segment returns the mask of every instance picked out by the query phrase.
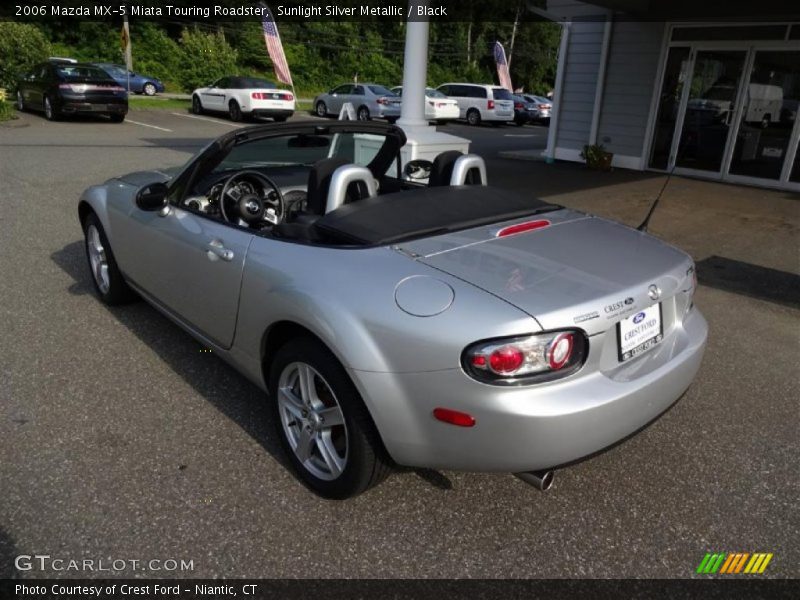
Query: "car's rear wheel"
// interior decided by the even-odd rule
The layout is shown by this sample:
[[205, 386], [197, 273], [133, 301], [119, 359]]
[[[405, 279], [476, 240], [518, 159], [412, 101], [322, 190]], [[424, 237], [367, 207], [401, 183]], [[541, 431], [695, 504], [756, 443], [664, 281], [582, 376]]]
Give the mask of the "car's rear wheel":
[[109, 115], [111, 122], [116, 123], [120, 123], [124, 122], [125, 118], [125, 115], [121, 114], [111, 114]]
[[231, 121], [238, 122], [242, 120], [242, 112], [240, 106], [236, 100], [231, 100], [229, 104], [229, 114]]
[[89, 267], [94, 285], [98, 295], [105, 304], [112, 305], [122, 304], [131, 301], [136, 298], [136, 294], [126, 283], [118, 267], [101, 223], [94, 213], [90, 213], [85, 219], [83, 223], [86, 250]]
[[19, 111], [24, 111], [25, 109], [25, 105], [23, 96], [21, 92], [22, 91], [17, 91], [17, 99], [16, 106]]
[[58, 114], [51, 102], [49, 96], [45, 96], [43, 101], [45, 117], [50, 121], [54, 121], [58, 120]]
[[203, 110], [201, 102], [198, 96], [193, 96], [192, 101], [192, 114], [199, 115], [203, 113]]
[[153, 96], [155, 95], [157, 91], [156, 87], [153, 83], [149, 82], [148, 82], [144, 84], [143, 89], [144, 94], [148, 96]]
[[374, 424], [358, 392], [344, 369], [334, 356], [319, 342], [305, 337], [292, 340], [279, 349], [271, 365], [269, 390], [273, 401], [277, 434], [298, 476], [314, 491], [323, 497], [341, 499], [357, 495], [382, 481], [391, 471], [390, 463]]
[[476, 126], [480, 125], [481, 121], [481, 117], [480, 112], [476, 109], [469, 109], [466, 115], [466, 118], [469, 125]]
[[357, 119], [360, 121], [365, 121], [370, 120], [370, 114], [369, 109], [365, 106], [361, 106], [357, 112]]
[[327, 107], [324, 101], [318, 101], [315, 107], [315, 111], [318, 117], [326, 117], [327, 115]]
[[393, 124], [397, 123], [398, 117], [387, 117], [386, 119], [388, 123]]

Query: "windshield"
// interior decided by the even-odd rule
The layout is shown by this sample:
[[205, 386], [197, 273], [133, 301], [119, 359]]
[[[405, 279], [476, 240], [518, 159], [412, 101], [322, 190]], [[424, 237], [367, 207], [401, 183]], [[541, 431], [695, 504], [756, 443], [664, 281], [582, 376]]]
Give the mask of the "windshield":
[[376, 95], [389, 96], [396, 96], [396, 94], [387, 88], [383, 86], [379, 85], [371, 85], [367, 87]]
[[322, 159], [335, 157], [360, 166], [367, 166], [374, 157], [385, 141], [385, 136], [365, 133], [338, 133], [336, 134], [306, 134], [265, 138], [240, 143], [235, 145], [214, 171], [215, 173], [232, 170], [266, 167], [297, 166], [310, 166]]

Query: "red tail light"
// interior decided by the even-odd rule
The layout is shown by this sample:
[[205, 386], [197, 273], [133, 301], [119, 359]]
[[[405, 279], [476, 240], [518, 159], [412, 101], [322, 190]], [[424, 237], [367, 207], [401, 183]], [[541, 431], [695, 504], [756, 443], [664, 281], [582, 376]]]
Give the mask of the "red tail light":
[[487, 109], [490, 110], [494, 109], [495, 108], [495, 104], [493, 100], [488, 100], [487, 105]]
[[581, 330], [567, 330], [565, 331], [545, 332], [523, 336], [479, 342], [466, 348], [462, 356], [462, 366], [469, 375], [478, 380], [486, 383], [514, 385], [547, 381], [567, 376], [580, 369], [588, 353], [588, 340]]
[[455, 425], [463, 427], [472, 427], [475, 425], [476, 421], [474, 417], [466, 413], [445, 408], [436, 408], [433, 412], [434, 417], [438, 420]]
[[524, 108], [523, 105], [524, 104], [517, 102], [519, 103], [515, 103], [514, 106], [515, 109], [521, 110]]
[[251, 92], [251, 98], [256, 100], [260, 100], [275, 99], [289, 101], [293, 100], [293, 95], [288, 93], [279, 93]]
[[381, 97], [377, 99], [377, 103], [381, 105], [388, 105], [389, 103], [388, 99], [384, 97]]

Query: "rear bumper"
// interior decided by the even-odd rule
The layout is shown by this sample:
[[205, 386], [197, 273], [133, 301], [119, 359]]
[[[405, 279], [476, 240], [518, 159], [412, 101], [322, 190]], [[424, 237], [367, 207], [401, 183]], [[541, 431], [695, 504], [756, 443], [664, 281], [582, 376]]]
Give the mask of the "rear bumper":
[[250, 114], [254, 116], [263, 117], [273, 118], [278, 117], [289, 118], [294, 114], [294, 110], [282, 109], [266, 109], [261, 108], [257, 109], [253, 109]]
[[59, 107], [60, 111], [65, 114], [120, 114], [125, 115], [128, 111], [128, 106], [127, 102], [110, 102], [67, 101], [63, 101]]
[[[388, 451], [398, 463], [409, 466], [476, 471], [496, 471], [517, 472], [549, 468], [584, 457], [618, 442], [650, 422], [672, 405], [687, 389], [699, 369], [707, 339], [707, 323], [697, 309], [692, 309], [681, 323], [675, 324], [662, 343], [648, 353], [605, 372], [599, 369], [599, 352], [591, 349], [583, 370], [561, 381], [525, 387], [499, 387], [477, 383], [459, 369], [423, 373], [395, 374], [351, 371], [351, 375], [365, 398]], [[470, 413], [477, 421], [473, 428], [461, 428], [433, 419], [432, 412], [438, 406]]]

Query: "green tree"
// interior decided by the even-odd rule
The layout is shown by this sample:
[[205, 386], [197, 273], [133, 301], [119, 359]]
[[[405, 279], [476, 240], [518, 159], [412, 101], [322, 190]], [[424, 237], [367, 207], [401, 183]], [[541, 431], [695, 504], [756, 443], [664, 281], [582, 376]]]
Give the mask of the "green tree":
[[171, 39], [163, 29], [151, 22], [144, 22], [131, 29], [131, 41], [133, 53], [133, 68], [135, 72], [158, 78], [164, 82], [178, 82], [181, 63], [181, 48], [175, 40]]
[[4, 87], [12, 91], [16, 88], [16, 80], [38, 62], [46, 60], [50, 52], [50, 45], [44, 35], [34, 25], [12, 22], [0, 22], [0, 87]]
[[205, 85], [222, 76], [236, 74], [238, 70], [237, 65], [238, 54], [228, 43], [222, 33], [204, 33], [196, 29], [190, 30], [186, 29], [181, 32], [180, 45], [178, 80], [184, 90], [189, 91], [201, 86]]

